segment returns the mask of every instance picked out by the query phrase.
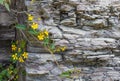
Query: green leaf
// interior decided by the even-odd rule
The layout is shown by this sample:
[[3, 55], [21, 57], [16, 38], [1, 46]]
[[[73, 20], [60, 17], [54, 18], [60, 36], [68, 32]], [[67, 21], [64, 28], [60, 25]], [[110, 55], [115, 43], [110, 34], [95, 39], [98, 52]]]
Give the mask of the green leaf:
[[36, 31], [31, 29], [32, 30], [27, 31], [31, 34], [36, 35], [40, 32], [38, 32]]
[[15, 26], [17, 27], [16, 28], [24, 30], [26, 29], [26, 26], [21, 24], [19, 24]]
[[5, 2], [5, 6], [8, 11], [10, 11], [9, 5], [6, 3]]
[[20, 46], [21, 48], [25, 48], [26, 42], [23, 40], [19, 42], [21, 43]]
[[53, 51], [55, 48], [55, 47], [54, 43], [52, 43], [51, 42], [50, 47]]
[[2, 76], [5, 76], [7, 72], [6, 68], [5, 71], [4, 69], [1, 73]]
[[3, 4], [4, 0], [0, 0], [0, 4], [4, 5]]
[[70, 72], [66, 71], [67, 72], [63, 72], [60, 76], [62, 77], [66, 77], [70, 78], [71, 76], [70, 77]]
[[49, 38], [45, 38], [44, 41], [44, 45], [48, 45], [49, 43]]

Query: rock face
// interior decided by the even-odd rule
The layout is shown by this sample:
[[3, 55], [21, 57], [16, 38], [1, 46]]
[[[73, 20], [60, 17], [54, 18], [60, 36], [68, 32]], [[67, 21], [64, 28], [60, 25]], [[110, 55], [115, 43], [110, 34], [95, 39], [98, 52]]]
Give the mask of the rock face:
[[5, 66], [9, 64], [10, 57], [11, 51], [11, 41], [15, 39], [15, 32], [14, 28], [11, 27], [12, 24], [14, 24], [14, 19], [11, 17], [9, 11], [8, 13], [4, 7], [0, 5], [0, 65], [1, 65]]
[[[45, 50], [40, 46], [38, 45], [36, 41], [32, 41], [33, 45], [32, 47], [29, 43], [28, 46], [29, 58], [26, 63], [25, 70], [26, 68], [26, 81], [71, 81], [71, 79], [67, 78], [60, 77], [59, 75], [63, 72], [74, 68], [81, 69], [81, 73], [76, 75], [79, 77], [73, 77], [74, 81], [119, 81], [120, 79], [120, 26], [119, 28], [120, 20], [120, 12], [119, 14], [120, 8], [120, 1], [118, 0], [45, 0], [40, 2], [42, 3], [40, 4], [36, 1], [33, 6], [34, 10], [31, 12], [35, 12], [36, 13], [31, 13], [35, 16], [41, 16], [42, 21], [43, 22], [39, 21], [40, 25], [39, 24], [39, 29], [43, 29], [45, 28], [50, 30], [48, 31], [53, 34], [52, 38], [55, 40], [55, 44], [58, 45], [63, 45], [67, 46], [67, 50], [66, 51], [59, 54], [55, 54], [56, 58], [56, 61], [58, 61], [62, 70], [56, 66], [55, 62], [51, 55]], [[42, 16], [41, 14], [41, 10], [43, 10], [42, 14]], [[48, 15], [45, 18], [44, 15]], [[29, 5], [27, 5], [28, 7], [29, 9]], [[29, 3], [29, 1], [26, 2]]]
[[14, 30], [12, 26], [15, 22], [15, 19], [9, 14], [11, 13], [7, 11], [4, 6], [0, 5], [0, 40], [13, 40], [15, 36], [15, 34]]

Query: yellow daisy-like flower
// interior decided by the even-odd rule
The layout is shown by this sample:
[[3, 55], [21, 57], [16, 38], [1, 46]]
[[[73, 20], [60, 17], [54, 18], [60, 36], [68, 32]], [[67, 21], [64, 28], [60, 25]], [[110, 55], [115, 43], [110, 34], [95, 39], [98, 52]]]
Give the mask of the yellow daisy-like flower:
[[37, 36], [39, 40], [44, 40], [44, 34], [41, 33]]
[[25, 58], [24, 59], [28, 58], [28, 54], [29, 53], [25, 52], [21, 55]]
[[19, 57], [19, 62], [21, 62], [21, 63], [25, 61], [23, 60], [22, 56]]
[[50, 33], [46, 30], [44, 30], [44, 33], [47, 37], [49, 34]]
[[32, 23], [31, 28], [35, 30], [36, 29], [38, 28], [38, 24], [36, 23]]
[[17, 49], [16, 45], [12, 45], [11, 47], [13, 52], [14, 51]]
[[35, 17], [30, 14], [28, 14], [28, 21], [32, 21], [33, 19]]
[[17, 53], [16, 53], [12, 55], [13, 60], [18, 60]]
[[60, 48], [62, 49], [60, 50], [65, 51], [66, 49], [66, 47], [64, 46]]

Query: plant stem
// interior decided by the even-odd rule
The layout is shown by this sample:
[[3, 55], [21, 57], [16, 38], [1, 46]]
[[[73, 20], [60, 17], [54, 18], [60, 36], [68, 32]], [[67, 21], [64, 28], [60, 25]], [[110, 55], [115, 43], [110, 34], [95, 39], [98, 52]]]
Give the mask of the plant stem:
[[45, 47], [50, 53], [52, 55], [55, 62], [60, 69], [60, 66], [56, 59], [55, 55], [54, 54], [49, 48]]

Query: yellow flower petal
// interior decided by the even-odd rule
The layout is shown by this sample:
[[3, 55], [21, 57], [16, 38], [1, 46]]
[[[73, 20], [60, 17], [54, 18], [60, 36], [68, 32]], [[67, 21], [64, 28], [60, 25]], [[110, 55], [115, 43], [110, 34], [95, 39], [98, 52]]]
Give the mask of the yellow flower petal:
[[66, 47], [64, 46], [60, 48], [62, 49], [60, 50], [65, 51], [66, 49]]
[[28, 14], [28, 21], [32, 21], [33, 19], [35, 17], [30, 14]]
[[19, 59], [19, 63], [20, 61], [21, 63], [25, 61], [23, 59], [20, 55]]
[[25, 52], [21, 55], [25, 58], [24, 59], [28, 58], [28, 54], [29, 53]]
[[45, 29], [44, 33], [47, 37], [49, 33], [47, 30], [46, 31]]
[[40, 40], [44, 40], [44, 34], [41, 34], [41, 32], [38, 36], [39, 41]]
[[38, 24], [36, 23], [32, 23], [31, 28], [35, 30], [36, 29], [38, 28]]
[[11, 47], [12, 51], [15, 51], [17, 49], [16, 45], [13, 44]]
[[17, 53], [16, 53], [12, 55], [12, 59], [14, 60], [18, 60]]

